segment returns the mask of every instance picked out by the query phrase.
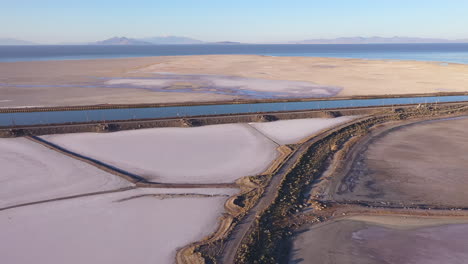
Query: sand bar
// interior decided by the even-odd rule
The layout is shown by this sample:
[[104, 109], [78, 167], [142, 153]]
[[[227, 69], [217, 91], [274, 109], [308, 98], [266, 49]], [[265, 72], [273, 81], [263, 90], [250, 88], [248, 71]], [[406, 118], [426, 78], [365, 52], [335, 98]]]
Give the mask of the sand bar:
[[468, 65], [413, 61], [378, 60], [300, 57], [274, 57], [251, 55], [206, 55], [204, 56], [178, 56], [95, 60], [16, 62], [0, 63], [0, 107], [87, 105], [113, 103], [158, 103], [220, 101], [255, 98], [320, 97], [402, 94], [449, 92], [468, 92]]

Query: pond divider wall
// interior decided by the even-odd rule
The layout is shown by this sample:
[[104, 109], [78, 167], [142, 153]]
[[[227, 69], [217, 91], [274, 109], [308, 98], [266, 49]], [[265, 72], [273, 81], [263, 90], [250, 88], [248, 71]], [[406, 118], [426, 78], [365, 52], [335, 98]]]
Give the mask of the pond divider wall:
[[204, 116], [188, 118], [143, 119], [139, 120], [110, 121], [106, 122], [80, 123], [57, 124], [8, 127], [0, 128], [0, 137], [8, 137], [37, 136], [49, 134], [81, 133], [88, 132], [112, 132], [124, 130], [129, 130], [151, 128], [174, 127], [193, 127], [209, 125], [236, 123], [263, 122], [267, 122], [279, 120], [313, 118], [330, 118], [348, 115], [363, 115], [372, 114], [382, 110], [382, 108], [355, 108], [357, 109], [337, 110], [316, 110], [302, 111], [280, 112], [269, 113], [247, 114], [224, 115], [212, 116]]

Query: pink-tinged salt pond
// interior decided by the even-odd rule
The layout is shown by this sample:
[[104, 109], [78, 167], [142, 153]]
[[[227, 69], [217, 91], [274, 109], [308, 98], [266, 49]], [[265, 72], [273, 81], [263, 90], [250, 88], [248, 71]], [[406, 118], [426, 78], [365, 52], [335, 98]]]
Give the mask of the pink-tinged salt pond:
[[[128, 191], [58, 201], [0, 211], [0, 259], [2, 263], [28, 264], [33, 263], [64, 264], [101, 263], [126, 264], [130, 263], [147, 264], [166, 264], [174, 263], [175, 254], [177, 249], [203, 238], [216, 230], [220, 216], [224, 210], [223, 206], [228, 196], [232, 195], [237, 190], [213, 189], [172, 189], [168, 190], [150, 189], [137, 189]], [[177, 194], [190, 193], [190, 196], [158, 197], [154, 194]], [[193, 194], [205, 194], [198, 197]]]
[[359, 116], [341, 116], [343, 117], [331, 118], [315, 118], [305, 119], [283, 120], [273, 122], [259, 123], [249, 123], [262, 133], [280, 144], [293, 144], [298, 142], [303, 139], [313, 135], [325, 129], [327, 129], [352, 120]]
[[244, 176], [255, 175], [264, 171], [278, 155], [276, 150], [277, 145], [251, 127], [245, 124], [228, 124], [191, 128], [162, 128], [125, 131], [104, 134], [94, 133], [70, 134], [43, 136], [44, 139], [67, 149], [93, 158], [139, 175], [151, 181], [177, 183], [220, 183], [233, 182], [237, 179]]
[[15, 138], [13, 139], [0, 139], [0, 208], [21, 204], [87, 193], [112, 190], [118, 189], [131, 186], [128, 182], [118, 177], [98, 169], [90, 165], [61, 154], [29, 140], [22, 138]]
[[237, 179], [246, 176], [256, 175], [265, 171], [278, 155], [276, 149], [279, 145], [295, 143], [319, 132], [356, 118], [356, 115], [347, 117], [301, 119], [295, 120], [287, 120], [263, 123], [213, 125], [193, 128], [159, 128], [117, 132], [111, 133], [90, 133], [51, 135], [43, 136], [42, 138], [67, 149], [141, 176], [150, 181], [169, 183], [222, 183], [233, 182]]

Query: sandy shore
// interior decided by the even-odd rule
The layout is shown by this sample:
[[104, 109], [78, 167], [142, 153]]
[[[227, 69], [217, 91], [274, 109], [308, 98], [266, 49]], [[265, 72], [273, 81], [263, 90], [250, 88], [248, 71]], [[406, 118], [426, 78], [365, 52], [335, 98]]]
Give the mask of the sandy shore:
[[272, 57], [252, 55], [207, 55], [205, 56], [189, 56], [63, 61], [45, 61], [0, 63], [0, 107], [82, 105], [112, 103], [151, 103], [194, 102], [257, 98], [285, 98], [350, 96], [450, 92], [461, 92], [468, 91], [468, 65], [446, 64], [431, 62], [295, 57]]
[[460, 264], [465, 263], [468, 256], [468, 219], [430, 218], [422, 218], [399, 216], [359, 216], [326, 222], [322, 224], [313, 226], [309, 229], [297, 235], [294, 241], [292, 255], [289, 263], [294, 264], [302, 263], [345, 264], [351, 263], [374, 264], [386, 263], [413, 264], [432, 264], [441, 263]]

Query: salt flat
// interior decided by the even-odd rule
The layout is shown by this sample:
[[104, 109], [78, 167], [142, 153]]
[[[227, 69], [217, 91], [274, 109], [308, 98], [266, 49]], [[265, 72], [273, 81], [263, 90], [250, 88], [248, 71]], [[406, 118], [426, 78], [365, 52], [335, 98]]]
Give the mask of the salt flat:
[[333, 178], [334, 186], [333, 195], [336, 200], [354, 200], [376, 202], [410, 203], [446, 207], [459, 207], [463, 208], [468, 205], [466, 187], [468, 183], [468, 158], [466, 154], [468, 147], [468, 118], [461, 118], [423, 122], [400, 127], [376, 137], [370, 142], [356, 150], [358, 155], [351, 168], [343, 178], [337, 175]]
[[[154, 189], [135, 189], [129, 191], [77, 198], [11, 209], [0, 212], [0, 259], [2, 263], [28, 264], [35, 263], [62, 264], [103, 263], [126, 264], [130, 263], [147, 264], [159, 263], [164, 264], [173, 263], [177, 249], [201, 239], [215, 231], [218, 225], [218, 217], [222, 214], [227, 197], [237, 191], [221, 189], [212, 190], [196, 189], [185, 190], [177, 189], [164, 190]], [[165, 193], [181, 194], [186, 193], [215, 195], [211, 197], [178, 196], [161, 198], [153, 195]]]
[[0, 139], [0, 208], [26, 203], [68, 196], [101, 191], [112, 190], [132, 186], [128, 182], [114, 175], [107, 173], [87, 164], [69, 157], [65, 156], [36, 143], [23, 138], [16, 138], [12, 139]]
[[398, 263], [435, 264], [441, 263], [464, 264], [468, 256], [468, 220], [466, 216], [462, 219], [420, 217], [396, 216], [358, 216], [348, 218], [333, 220], [312, 226], [295, 237], [289, 263], [293, 264], [300, 263], [320, 263], [327, 264], [338, 263], [342, 264], [361, 263], [365, 264]]
[[162, 128], [125, 131], [104, 134], [96, 133], [89, 133], [54, 135], [43, 136], [44, 139], [67, 149], [93, 158], [139, 175], [151, 181], [171, 183], [222, 183], [233, 182], [240, 177], [254, 175], [262, 173], [278, 155], [276, 150], [277, 145], [246, 124], [227, 124], [189, 128]]
[[271, 122], [259, 123], [251, 123], [249, 124], [261, 132], [281, 145], [288, 144], [294, 144], [307, 137], [315, 134], [323, 130], [352, 120], [358, 117], [355, 116], [342, 116], [344, 117], [330, 118], [315, 118], [305, 119], [283, 120]]

